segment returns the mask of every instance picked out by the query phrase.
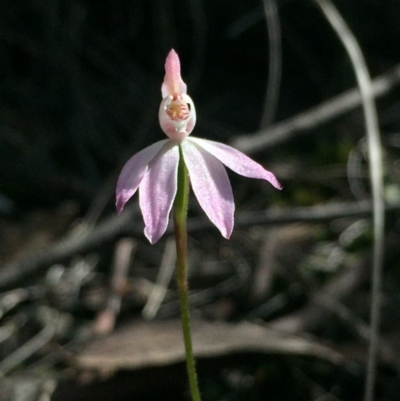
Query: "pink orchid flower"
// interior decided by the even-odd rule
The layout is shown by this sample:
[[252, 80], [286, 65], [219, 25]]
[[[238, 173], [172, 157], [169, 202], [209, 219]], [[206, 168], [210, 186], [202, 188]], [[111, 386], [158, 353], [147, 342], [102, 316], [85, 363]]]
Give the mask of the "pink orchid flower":
[[177, 173], [180, 154], [179, 147], [181, 148], [185, 164], [188, 170], [191, 185], [200, 205], [211, 221], [220, 231], [225, 238], [229, 238], [232, 232], [234, 223], [234, 202], [232, 190], [224, 165], [244, 177], [268, 180], [277, 190], [282, 188], [274, 175], [236, 149], [221, 143], [189, 136], [193, 130], [196, 122], [196, 113], [192, 99], [186, 94], [187, 88], [180, 75], [180, 61], [176, 52], [172, 49], [166, 58], [165, 69], [166, 73], [161, 89], [163, 98], [159, 110], [159, 120], [162, 129], [169, 138], [155, 143], [134, 155], [124, 166], [118, 180], [116, 192], [116, 207], [120, 214], [125, 204], [139, 188], [139, 203], [145, 223], [145, 235], [152, 244], [158, 241], [167, 229], [170, 214], [177, 191]]

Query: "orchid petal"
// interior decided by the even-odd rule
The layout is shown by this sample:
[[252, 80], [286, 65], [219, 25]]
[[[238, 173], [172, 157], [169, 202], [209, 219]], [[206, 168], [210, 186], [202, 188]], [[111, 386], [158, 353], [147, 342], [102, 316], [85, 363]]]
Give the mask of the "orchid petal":
[[232, 191], [228, 176], [224, 167], [217, 159], [195, 143], [193, 143], [191, 139], [187, 138], [181, 144], [185, 163], [188, 170], [193, 190], [201, 206], [213, 224], [215, 224], [225, 238], [229, 238], [232, 232], [234, 221], [234, 203]]
[[263, 168], [263, 167], [241, 152], [227, 145], [220, 143], [208, 140], [192, 137], [190, 139], [219, 160], [226, 166], [238, 174], [246, 177], [267, 180], [277, 189], [282, 189], [281, 185], [278, 181], [273, 173]]
[[134, 194], [137, 190], [145, 175], [149, 164], [163, 146], [168, 140], [164, 140], [157, 142], [135, 154], [124, 166], [119, 177], [116, 190], [116, 205], [118, 213], [121, 213], [125, 204]]
[[174, 96], [180, 94], [186, 94], [187, 90], [187, 86], [183, 81], [181, 77], [180, 70], [180, 61], [178, 56], [176, 52], [172, 49], [169, 53], [166, 59], [165, 66], [165, 70], [166, 72], [163, 84], [162, 85], [162, 97], [164, 98], [170, 95]]
[[179, 160], [179, 149], [176, 142], [168, 141], [166, 145], [156, 156], [149, 165], [148, 171], [140, 185], [139, 192], [139, 203], [145, 224], [145, 234], [151, 244], [157, 242], [164, 233], [168, 225], [169, 216], [176, 193], [177, 189], [177, 172]]

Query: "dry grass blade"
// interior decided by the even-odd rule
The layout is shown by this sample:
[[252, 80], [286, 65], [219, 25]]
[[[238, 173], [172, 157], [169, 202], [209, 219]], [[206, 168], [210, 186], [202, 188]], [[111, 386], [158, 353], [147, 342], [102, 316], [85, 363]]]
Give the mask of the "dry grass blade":
[[160, 267], [156, 282], [153, 287], [146, 304], [142, 312], [143, 317], [150, 320], [155, 317], [166, 294], [168, 286], [170, 283], [174, 270], [175, 270], [176, 258], [175, 242], [173, 238], [169, 238], [166, 243], [163, 258]]
[[380, 301], [381, 281], [383, 262], [384, 224], [384, 206], [382, 194], [383, 188], [381, 143], [377, 116], [371, 79], [361, 50], [356, 39], [336, 8], [329, 0], [315, 0], [318, 5], [342, 42], [348, 54], [353, 66], [361, 96], [366, 128], [369, 158], [370, 176], [372, 189], [373, 207], [374, 241], [371, 310], [371, 321], [369, 354], [365, 392], [365, 401], [372, 401], [374, 397], [374, 390], [376, 371], [376, 363], [378, 347], [378, 336], [380, 320]]
[[269, 54], [269, 66], [267, 90], [264, 110], [261, 125], [263, 129], [270, 126], [274, 119], [278, 103], [281, 78], [282, 54], [280, 21], [276, 3], [275, 0], [264, 0], [263, 3], [268, 32]]

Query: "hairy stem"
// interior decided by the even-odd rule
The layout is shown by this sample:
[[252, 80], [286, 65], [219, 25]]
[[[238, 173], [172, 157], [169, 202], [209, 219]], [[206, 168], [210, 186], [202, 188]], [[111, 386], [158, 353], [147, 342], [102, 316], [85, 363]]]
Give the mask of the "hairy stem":
[[190, 314], [188, 296], [188, 282], [187, 277], [188, 273], [187, 252], [187, 230], [186, 226], [189, 189], [189, 179], [187, 169], [185, 165], [181, 149], [180, 150], [180, 158], [178, 170], [178, 187], [174, 207], [174, 221], [177, 257], [177, 282], [179, 294], [181, 313], [182, 326], [185, 348], [187, 369], [192, 399], [194, 401], [201, 401], [195, 364], [193, 352], [190, 324]]

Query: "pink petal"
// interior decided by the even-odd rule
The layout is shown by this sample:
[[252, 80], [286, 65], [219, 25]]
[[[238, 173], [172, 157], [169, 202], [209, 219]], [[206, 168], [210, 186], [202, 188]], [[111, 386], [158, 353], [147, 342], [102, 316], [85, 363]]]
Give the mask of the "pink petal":
[[139, 152], [129, 159], [121, 171], [118, 181], [116, 191], [116, 205], [118, 213], [121, 213], [125, 204], [135, 193], [143, 179], [148, 168], [150, 162], [160, 150], [167, 141], [166, 139], [161, 141], [157, 142]]
[[164, 98], [170, 95], [186, 94], [187, 90], [187, 86], [183, 81], [181, 77], [180, 70], [180, 61], [178, 56], [176, 52], [172, 49], [168, 55], [166, 59], [165, 66], [165, 76], [164, 81], [162, 85], [162, 97]]
[[224, 167], [217, 159], [195, 143], [187, 138], [181, 144], [182, 149], [186, 166], [187, 166], [193, 190], [201, 206], [209, 218], [217, 227], [225, 238], [229, 238], [232, 232], [234, 221], [234, 201], [231, 186], [226, 172]]
[[281, 185], [278, 181], [273, 173], [264, 169], [261, 165], [257, 163], [241, 152], [227, 145], [220, 143], [208, 140], [192, 137], [191, 136], [190, 140], [201, 146], [205, 150], [214, 156], [226, 166], [238, 174], [246, 177], [267, 180], [277, 189], [282, 189]]
[[168, 141], [167, 145], [163, 148], [151, 162], [148, 171], [139, 187], [139, 202], [145, 224], [145, 234], [149, 241], [153, 244], [159, 240], [166, 230], [168, 223], [169, 216], [176, 193], [177, 187], [177, 173], [179, 158], [179, 150], [176, 142]]

